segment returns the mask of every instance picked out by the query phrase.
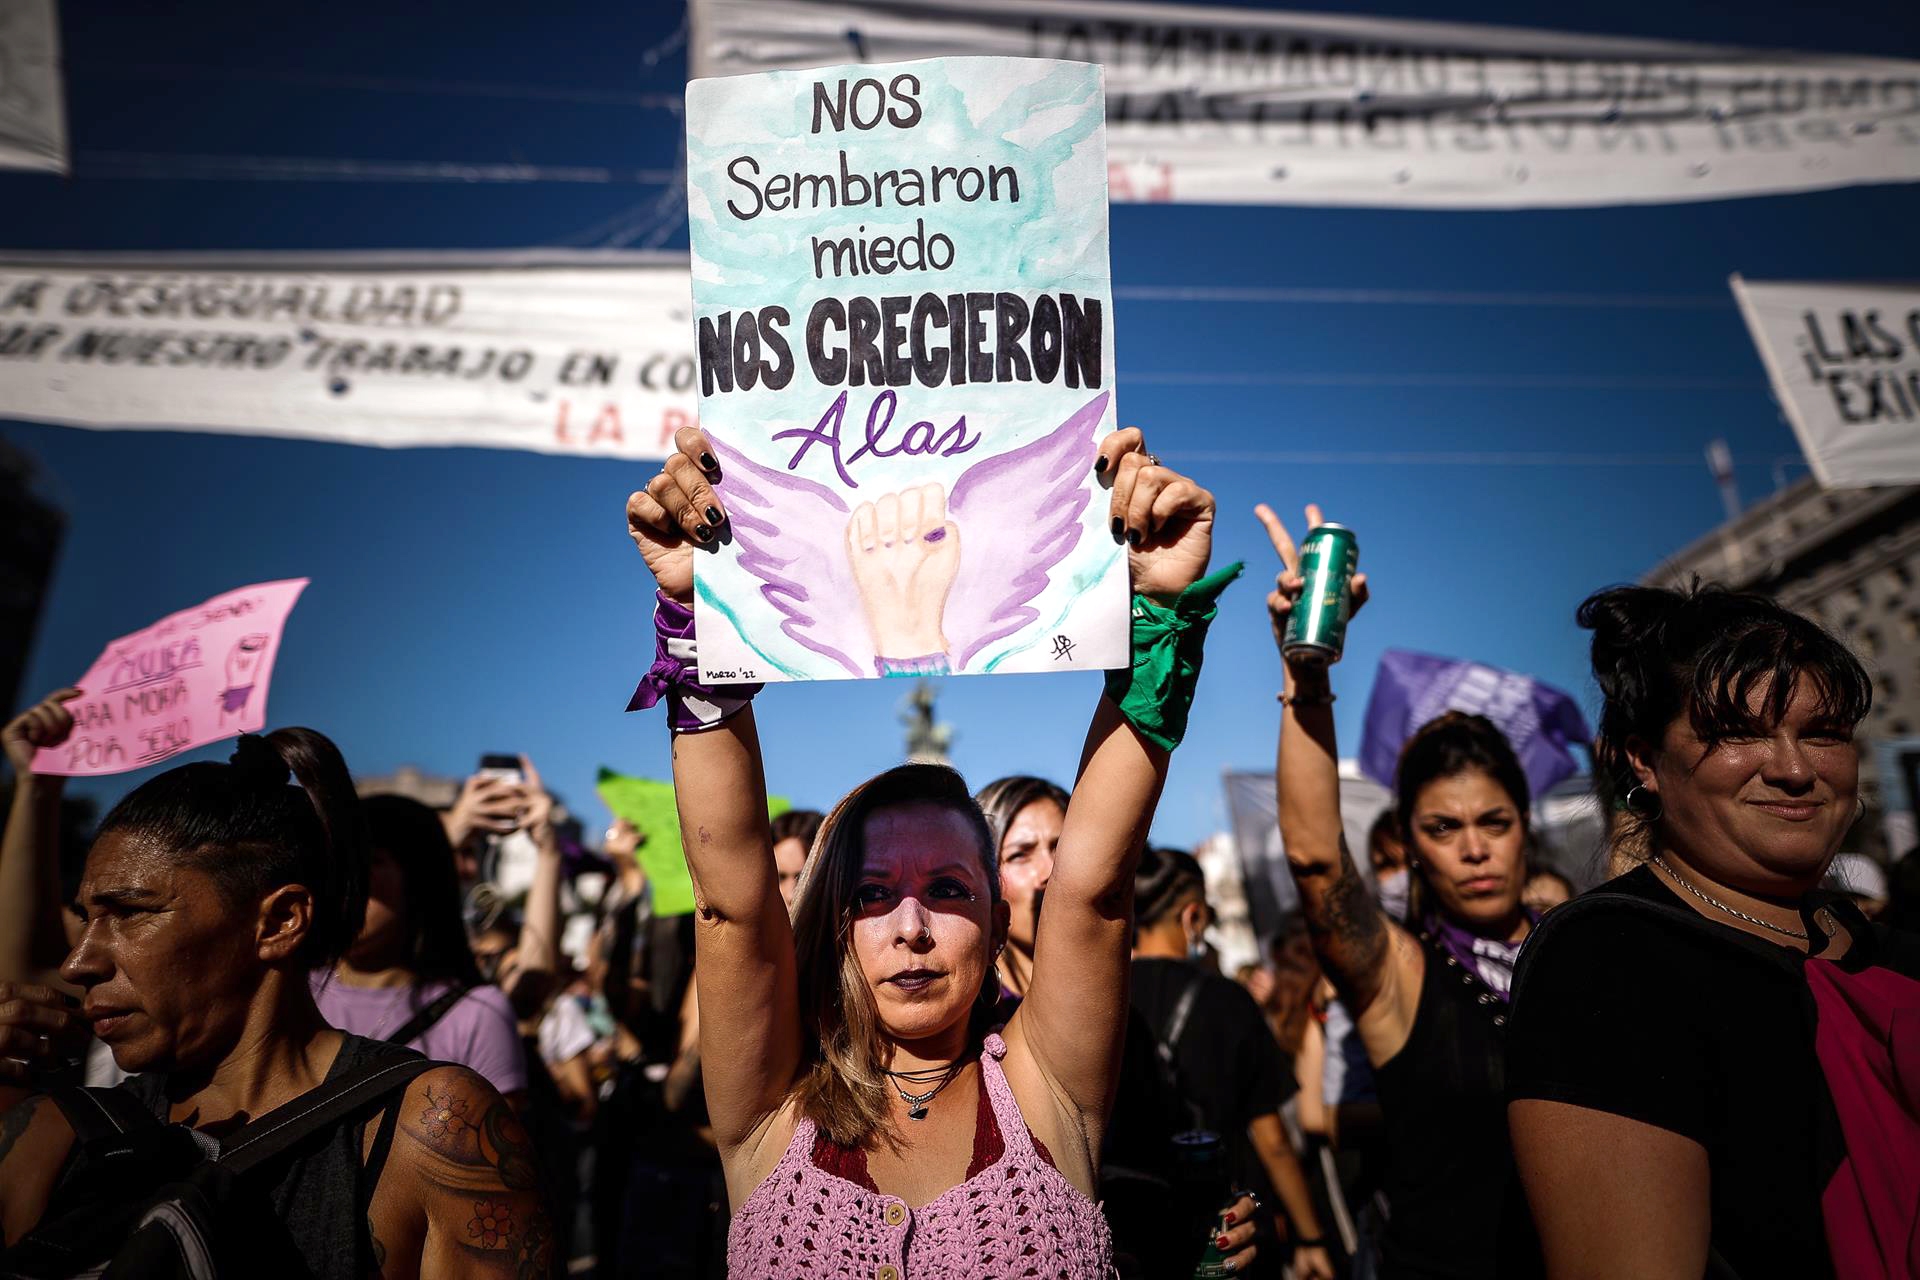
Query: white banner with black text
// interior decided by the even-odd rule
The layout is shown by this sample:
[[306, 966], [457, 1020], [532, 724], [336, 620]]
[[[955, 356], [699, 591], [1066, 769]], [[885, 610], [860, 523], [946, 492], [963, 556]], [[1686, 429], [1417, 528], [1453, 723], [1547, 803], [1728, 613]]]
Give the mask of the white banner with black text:
[[[1666, 203], [1920, 180], [1920, 62], [1882, 57], [1767, 50], [1414, 20], [1088, 0], [691, 0], [690, 74], [699, 77], [859, 62], [882, 63], [956, 55], [1008, 55], [1098, 62], [1105, 68], [1111, 198], [1115, 201], [1492, 209]], [[854, 118], [873, 128], [885, 119], [888, 88], [877, 80], [851, 97]]]
[[12, 255], [0, 259], [0, 416], [85, 427], [177, 429], [305, 438], [373, 446], [477, 446], [624, 458], [664, 458], [677, 428], [693, 424], [696, 406], [689, 271], [684, 254], [539, 252], [486, 254]]

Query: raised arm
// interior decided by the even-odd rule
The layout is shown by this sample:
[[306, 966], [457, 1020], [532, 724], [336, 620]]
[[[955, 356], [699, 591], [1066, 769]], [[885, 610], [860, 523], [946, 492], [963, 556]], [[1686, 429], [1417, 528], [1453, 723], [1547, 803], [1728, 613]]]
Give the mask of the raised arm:
[[[1110, 698], [1103, 695], [1096, 708], [1046, 893], [1036, 937], [1034, 972], [1027, 996], [1008, 1031], [1009, 1051], [1024, 1048], [1058, 1094], [1096, 1130], [1102, 1126], [1117, 1074], [1127, 1008], [1133, 878], [1169, 764], [1169, 745], [1132, 724]], [[1214, 499], [1192, 481], [1151, 460], [1136, 429], [1110, 435], [1101, 445], [1099, 472], [1112, 478], [1111, 517], [1127, 542], [1134, 592], [1169, 609], [1204, 575], [1210, 558]], [[1189, 654], [1194, 669], [1175, 677], [1189, 698], [1199, 659], [1196, 634]]]
[[[1418, 993], [1418, 956], [1411, 941], [1391, 925], [1348, 849], [1342, 821], [1332, 692], [1327, 666], [1286, 662], [1276, 768], [1279, 828], [1308, 928], [1322, 966], [1349, 1005], [1376, 1062], [1383, 1013], [1393, 1025], [1385, 1030], [1403, 1044]], [[1271, 539], [1282, 567], [1267, 603], [1276, 646], [1281, 643], [1289, 616], [1303, 589], [1293, 542], [1278, 517], [1264, 503], [1255, 510]], [[1368, 597], [1365, 575], [1355, 575], [1352, 604], [1356, 611]], [[1308, 526], [1322, 522], [1318, 507], [1307, 507]], [[1384, 994], [1390, 996], [1387, 1009], [1375, 1009]]]
[[11, 804], [0, 846], [0, 981], [42, 983], [62, 987], [56, 974], [69, 949], [61, 918], [58, 839], [64, 777], [34, 773], [33, 762], [38, 750], [64, 743], [73, 728], [73, 717], [64, 704], [80, 695], [80, 689], [59, 689], [6, 725], [0, 735], [15, 776]]
[[[728, 1158], [755, 1143], [784, 1100], [800, 1065], [801, 1047], [796, 958], [789, 918], [777, 888], [761, 752], [750, 706], [701, 731], [675, 734], [672, 761], [682, 837], [696, 901], [696, 976], [704, 1043], [725, 1050], [704, 1054], [705, 1086], [716, 1142]], [[687, 427], [676, 436], [678, 450], [645, 490], [631, 495], [628, 508], [630, 530], [665, 597], [691, 608], [693, 543], [708, 543], [724, 511], [710, 481], [719, 471], [704, 433]]]
[[552, 820], [553, 802], [531, 760], [524, 754], [520, 756], [525, 782], [523, 786], [526, 807], [522, 815], [523, 828], [536, 845], [536, 864], [528, 891], [516, 952], [519, 962], [506, 993], [517, 1017], [524, 1020], [537, 1016], [556, 985], [559, 959], [561, 853]]

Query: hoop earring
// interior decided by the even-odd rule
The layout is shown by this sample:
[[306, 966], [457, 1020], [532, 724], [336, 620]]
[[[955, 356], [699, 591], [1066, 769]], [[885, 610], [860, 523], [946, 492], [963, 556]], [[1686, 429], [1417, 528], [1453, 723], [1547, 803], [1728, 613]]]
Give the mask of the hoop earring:
[[1626, 794], [1622, 802], [1625, 809], [1634, 816], [1648, 822], [1655, 821], [1662, 816], [1663, 806], [1660, 796], [1642, 785], [1636, 784]]

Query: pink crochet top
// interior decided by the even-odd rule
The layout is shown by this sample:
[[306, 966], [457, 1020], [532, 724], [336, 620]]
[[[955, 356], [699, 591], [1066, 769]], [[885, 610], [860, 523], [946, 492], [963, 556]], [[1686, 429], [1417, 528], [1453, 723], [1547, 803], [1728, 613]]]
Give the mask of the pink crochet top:
[[[731, 1280], [1106, 1280], [1111, 1274], [1111, 1236], [1097, 1205], [1060, 1174], [1027, 1129], [1000, 1064], [1007, 1047], [997, 1034], [986, 1037], [980, 1070], [987, 1102], [982, 1118], [996, 1122], [1001, 1142], [998, 1157], [919, 1209], [820, 1167], [815, 1123], [802, 1116], [782, 1160], [734, 1214], [729, 1232], [728, 1273]], [[983, 1135], [976, 1133], [976, 1154], [982, 1149]]]

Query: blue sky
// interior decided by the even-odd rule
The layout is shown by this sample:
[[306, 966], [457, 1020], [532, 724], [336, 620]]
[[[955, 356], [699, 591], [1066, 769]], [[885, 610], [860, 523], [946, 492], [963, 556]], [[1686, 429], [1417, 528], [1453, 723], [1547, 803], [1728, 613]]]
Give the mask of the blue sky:
[[[1599, 210], [1475, 213], [1119, 205], [1111, 213], [1121, 416], [1220, 497], [1218, 563], [1245, 557], [1250, 576], [1224, 599], [1188, 741], [1177, 755], [1155, 835], [1188, 844], [1225, 825], [1219, 772], [1271, 763], [1279, 672], [1260, 603], [1273, 560], [1250, 509], [1265, 499], [1291, 518], [1310, 499], [1356, 529], [1377, 600], [1351, 631], [1337, 712], [1351, 754], [1380, 649], [1416, 648], [1523, 669], [1594, 702], [1573, 607], [1594, 587], [1636, 577], [1721, 517], [1701, 450], [1724, 436], [1749, 499], [1805, 472], [1724, 284], [1731, 271], [1757, 279], [1920, 279], [1920, 189], [1894, 186], [1740, 201]], [[644, 466], [485, 450], [386, 450], [185, 433], [97, 432], [0, 421], [0, 435], [38, 458], [71, 524], [28, 674], [34, 692], [78, 676], [108, 639], [234, 585], [302, 574], [314, 580], [293, 616], [272, 688], [271, 722], [312, 724], [337, 738], [357, 771], [468, 771], [482, 752], [526, 750], [592, 825], [605, 819], [589, 789], [597, 765], [665, 776], [667, 735], [659, 719], [620, 713], [651, 652], [648, 580], [622, 529], [624, 497], [650, 474]], [[151, 5], [122, 1], [66, 5], [69, 113], [80, 177], [0, 176], [0, 249], [511, 248], [580, 242], [661, 194], [647, 184], [399, 184], [90, 177], [167, 168], [129, 155], [293, 156], [605, 166], [631, 172], [672, 166], [678, 140], [683, 53], [644, 58], [675, 30], [674, 4]], [[1553, 10], [1563, 29], [1920, 58], [1920, 10], [1879, 0], [1835, 0], [1814, 21], [1792, 0], [1738, 6], [1629, 0]], [[900, 756], [899, 683], [774, 688], [759, 710], [773, 789], [819, 807]], [[1018, 770], [1069, 778], [1099, 678], [1083, 675], [946, 680], [938, 704], [971, 782]], [[1174, 302], [1126, 294], [1155, 285], [1611, 295], [1639, 306], [1404, 305]], [[1537, 8], [1510, 0], [1322, 0], [1314, 9], [1538, 25]], [[1459, 452], [1582, 455], [1548, 465], [1452, 465], [1387, 457]], [[108, 803], [144, 773], [75, 786]]]

